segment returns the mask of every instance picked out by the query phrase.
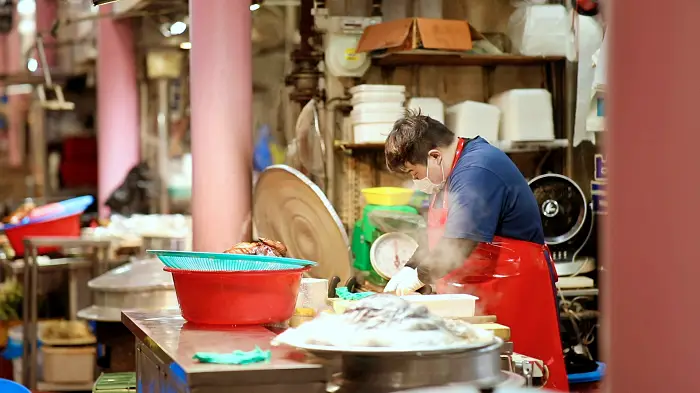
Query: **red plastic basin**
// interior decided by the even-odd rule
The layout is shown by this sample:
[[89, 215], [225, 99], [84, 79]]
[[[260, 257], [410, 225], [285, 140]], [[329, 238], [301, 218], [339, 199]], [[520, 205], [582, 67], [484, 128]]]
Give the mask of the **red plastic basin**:
[[226, 272], [196, 271], [167, 268], [163, 270], [172, 273], [176, 293], [183, 318], [192, 323], [210, 325], [255, 325], [284, 322], [293, 316], [302, 274], [311, 267], [298, 269], [275, 271], [246, 271]]
[[[28, 237], [80, 237], [80, 222], [81, 214], [75, 214], [55, 219], [8, 228], [4, 231], [10, 244], [15, 252], [16, 256], [23, 256], [25, 252], [24, 243], [24, 239]], [[38, 254], [40, 255], [60, 250], [57, 247], [38, 247]]]

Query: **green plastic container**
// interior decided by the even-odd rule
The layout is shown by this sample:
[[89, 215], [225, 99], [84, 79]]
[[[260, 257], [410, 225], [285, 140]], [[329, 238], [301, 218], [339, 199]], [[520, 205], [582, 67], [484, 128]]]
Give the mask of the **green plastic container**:
[[392, 206], [366, 205], [363, 210], [363, 214], [361, 220], [357, 221], [353, 230], [351, 249], [354, 255], [354, 260], [353, 267], [359, 271], [368, 273], [366, 279], [371, 283], [375, 285], [382, 286], [386, 285], [388, 281], [382, 277], [378, 275], [371, 265], [370, 254], [371, 245], [377, 238], [383, 234], [377, 227], [372, 224], [369, 215], [371, 212], [379, 210], [400, 212], [412, 214], [418, 214], [418, 211], [413, 206]]
[[92, 393], [134, 393], [137, 391], [136, 372], [126, 372], [124, 373], [117, 373], [101, 374], [98, 378], [93, 387]]

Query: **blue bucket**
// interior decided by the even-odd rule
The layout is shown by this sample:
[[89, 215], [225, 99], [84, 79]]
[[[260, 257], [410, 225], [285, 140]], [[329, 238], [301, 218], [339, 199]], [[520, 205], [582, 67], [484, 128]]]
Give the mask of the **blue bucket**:
[[28, 389], [22, 385], [12, 381], [4, 379], [0, 379], [0, 392], [5, 393], [31, 393], [29, 389]]

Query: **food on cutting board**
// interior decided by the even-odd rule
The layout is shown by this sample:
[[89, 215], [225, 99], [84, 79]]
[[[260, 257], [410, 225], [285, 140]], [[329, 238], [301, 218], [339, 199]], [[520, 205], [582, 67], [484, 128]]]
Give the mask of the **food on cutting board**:
[[93, 336], [88, 327], [83, 321], [64, 321], [48, 321], [43, 323], [40, 334], [41, 340], [81, 340], [90, 338]]
[[315, 319], [300, 326], [296, 329], [289, 329], [278, 336], [273, 342], [294, 345], [294, 343], [348, 348], [363, 347], [419, 348], [448, 346], [469, 343], [490, 343], [495, 339], [492, 333], [478, 328], [466, 322], [455, 320], [446, 320], [430, 313], [425, 306], [417, 305], [391, 294], [378, 294], [358, 301], [341, 314], [321, 314]]
[[281, 242], [260, 237], [258, 241], [250, 242], [242, 242], [235, 245], [223, 253], [267, 256], [282, 257], [286, 257], [288, 252], [286, 246]]

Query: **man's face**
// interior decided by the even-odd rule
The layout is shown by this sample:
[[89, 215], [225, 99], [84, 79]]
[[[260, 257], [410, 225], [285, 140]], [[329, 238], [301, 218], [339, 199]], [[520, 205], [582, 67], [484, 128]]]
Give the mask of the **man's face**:
[[419, 180], [425, 178], [427, 174], [427, 169], [426, 165], [416, 164], [412, 164], [407, 162], [405, 165], [405, 172], [409, 174], [414, 180]]
[[441, 156], [438, 152], [432, 151], [430, 156], [428, 158], [426, 164], [413, 164], [408, 162], [404, 165], [406, 169], [405, 172], [412, 176], [413, 180], [420, 180], [428, 177], [433, 184], [439, 184], [444, 181], [444, 170], [441, 166], [442, 162]]

